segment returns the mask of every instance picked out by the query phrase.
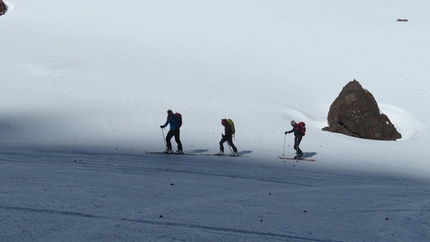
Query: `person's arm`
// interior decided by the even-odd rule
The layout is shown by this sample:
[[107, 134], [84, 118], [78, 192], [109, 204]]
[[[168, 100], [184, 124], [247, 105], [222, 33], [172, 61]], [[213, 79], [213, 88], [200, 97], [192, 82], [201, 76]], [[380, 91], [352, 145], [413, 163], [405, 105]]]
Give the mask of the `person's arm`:
[[160, 125], [161, 128], [165, 128], [168, 124], [170, 120], [169, 119], [168, 117], [164, 125]]
[[294, 132], [294, 126], [290, 131], [286, 131], [285, 134]]

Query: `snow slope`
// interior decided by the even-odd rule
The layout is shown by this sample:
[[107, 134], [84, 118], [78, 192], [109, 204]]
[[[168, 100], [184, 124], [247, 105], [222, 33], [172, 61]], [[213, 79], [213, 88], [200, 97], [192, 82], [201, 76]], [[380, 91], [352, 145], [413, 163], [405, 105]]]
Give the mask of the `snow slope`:
[[273, 163], [247, 158], [181, 156], [137, 156], [120, 154], [39, 152], [35, 154], [22, 152], [3, 154], [1, 164], [2, 200], [0, 206], [1, 216], [0, 220], [2, 241], [425, 241], [429, 239], [428, 197], [430, 193], [428, 182], [414, 179], [378, 173], [340, 172], [336, 169], [322, 169], [310, 163]]
[[[325, 233], [322, 224], [335, 224], [334, 220], [345, 213], [355, 218], [362, 212], [383, 216], [387, 210], [404, 212], [401, 222], [414, 218], [398, 241], [406, 241], [407, 237], [428, 240], [428, 220], [422, 217], [428, 212], [426, 183], [430, 167], [427, 157], [430, 116], [425, 107], [430, 98], [430, 85], [427, 79], [430, 48], [430, 18], [427, 13], [428, 1], [401, 2], [365, 0], [361, 1], [225, 1], [207, 2], [187, 0], [183, 1], [42, 0], [38, 1], [5, 1], [10, 10], [0, 20], [1, 45], [0, 66], [1, 75], [0, 146], [5, 196], [2, 209], [24, 221], [29, 212], [41, 212], [58, 216], [58, 222], [67, 225], [66, 215], [76, 214], [84, 218], [95, 217], [94, 200], [103, 201], [103, 195], [115, 194], [130, 183], [141, 184], [143, 177], [126, 173], [135, 169], [162, 170], [178, 166], [181, 182], [190, 183], [191, 195], [203, 200], [221, 192], [215, 187], [203, 192], [195, 180], [208, 179], [221, 189], [231, 182], [217, 178], [244, 172], [243, 185], [229, 189], [209, 207], [202, 207], [191, 219], [202, 216], [210, 209], [224, 209], [225, 204], [238, 204], [232, 211], [224, 210], [226, 216], [236, 209], [247, 209], [253, 213], [269, 202], [260, 196], [274, 184], [261, 184], [252, 180], [278, 180], [282, 196], [267, 208], [271, 218], [283, 219], [290, 217], [287, 211], [281, 211], [285, 200], [293, 193], [292, 199], [318, 206], [317, 201], [323, 201], [320, 208], [323, 214], [313, 214], [314, 230], [321, 234], [315, 239], [298, 228], [276, 229], [276, 219], [266, 228], [242, 228], [211, 217], [206, 217], [198, 225], [221, 234], [213, 240], [235, 240], [230, 234], [239, 231], [255, 235], [257, 241], [268, 236], [277, 240], [325, 240], [390, 241], [388, 234], [350, 235], [353, 228]], [[322, 131], [330, 105], [345, 84], [355, 78], [374, 95], [383, 113], [387, 114], [404, 138], [395, 142], [362, 140]], [[182, 113], [184, 121], [181, 135], [185, 151], [218, 152], [222, 118], [233, 118], [237, 131], [235, 145], [251, 157], [231, 163], [200, 155], [176, 159], [181, 164], [172, 163], [172, 158], [147, 156], [144, 151], [164, 150], [164, 145], [159, 125], [165, 122], [167, 108]], [[284, 163], [276, 158], [284, 149], [284, 133], [292, 119], [307, 122], [307, 133], [300, 147], [318, 162], [300, 165], [300, 174], [292, 163]], [[59, 188], [52, 192], [61, 196], [54, 201], [49, 195], [36, 202], [24, 187], [43, 189], [44, 184], [56, 181], [60, 186], [71, 187], [72, 194], [91, 198], [80, 207], [60, 207], [71, 195]], [[100, 216], [110, 227], [124, 218], [138, 224], [139, 218], [116, 209], [119, 200], [107, 198], [104, 207], [111, 216]], [[135, 201], [147, 199], [136, 184], [135, 190], [122, 196], [130, 210], [140, 208]], [[376, 221], [365, 225], [370, 216], [363, 216], [357, 221], [338, 220], [340, 224], [351, 222], [360, 232], [378, 228]], [[161, 188], [157, 176], [165, 180], [168, 175], [148, 172], [153, 193]], [[172, 233], [163, 238], [156, 236], [147, 240], [201, 240], [188, 234], [175, 238]], [[376, 208], [366, 206], [368, 201], [354, 202], [357, 197], [376, 196], [381, 202]], [[193, 208], [199, 199], [187, 204], [186, 195], [174, 193], [169, 199]], [[230, 193], [240, 192], [244, 185], [262, 192], [242, 194], [230, 201]], [[76, 167], [68, 162], [84, 154], [89, 164]], [[290, 183], [309, 184], [317, 190], [303, 194], [303, 188], [290, 187]], [[105, 240], [91, 236], [114, 231], [100, 228], [88, 232], [93, 240]], [[285, 154], [293, 156], [292, 137], [287, 135]], [[107, 187], [118, 186], [105, 194], [91, 194], [103, 185]], [[82, 184], [73, 187], [76, 175], [91, 185], [93, 191]], [[71, 228], [68, 232], [62, 229], [55, 236], [63, 239], [79, 228]], [[203, 177], [194, 177], [194, 167], [218, 171], [202, 172]], [[103, 165], [110, 162], [123, 167], [118, 173]], [[339, 196], [342, 204], [337, 208], [330, 208], [333, 198]], [[194, 231], [194, 224], [185, 222], [179, 228]], [[112, 173], [123, 178], [117, 182], [111, 181], [106, 174]], [[172, 220], [157, 227], [173, 227], [180, 220]], [[47, 235], [41, 239], [56, 240], [52, 232], [38, 231]], [[247, 217], [244, 212], [234, 223], [242, 223]], [[33, 240], [30, 233], [22, 235], [21, 240]], [[32, 176], [30, 170], [36, 170], [43, 178]], [[140, 240], [138, 235], [129, 239], [122, 237], [117, 240]], [[84, 175], [86, 168], [101, 165]], [[37, 228], [35, 219], [25, 223]], [[410, 189], [398, 180], [407, 179]], [[396, 22], [397, 18], [407, 18], [409, 22]], [[12, 190], [17, 190], [21, 197], [17, 200]], [[398, 222], [392, 228], [397, 231], [402, 223]], [[57, 175], [50, 177], [50, 166]], [[268, 173], [258, 174], [268, 166]], [[299, 224], [309, 224], [302, 217]], [[324, 222], [321, 217], [334, 216]], [[408, 231], [417, 225], [420, 229]], [[186, 214], [189, 209], [179, 210]]]

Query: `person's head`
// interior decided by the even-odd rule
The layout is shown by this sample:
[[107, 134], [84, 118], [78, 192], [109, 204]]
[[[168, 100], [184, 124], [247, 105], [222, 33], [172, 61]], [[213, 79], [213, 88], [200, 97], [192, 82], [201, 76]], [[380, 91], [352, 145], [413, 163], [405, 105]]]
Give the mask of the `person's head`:
[[296, 126], [297, 123], [293, 120], [291, 122], [291, 126], [294, 126], [292, 127]]
[[227, 119], [222, 119], [221, 122], [221, 124], [225, 126], [227, 122]]
[[173, 115], [173, 111], [169, 109], [167, 112], [168, 116], [168, 117], [172, 117]]

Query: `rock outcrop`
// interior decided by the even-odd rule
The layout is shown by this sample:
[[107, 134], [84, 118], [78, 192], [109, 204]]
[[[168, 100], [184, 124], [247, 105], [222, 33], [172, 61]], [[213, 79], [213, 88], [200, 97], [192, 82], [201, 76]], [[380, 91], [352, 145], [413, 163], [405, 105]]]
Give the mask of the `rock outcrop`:
[[0, 0], [0, 16], [5, 14], [7, 11], [7, 5], [2, 1], [4, 0]]
[[336, 132], [355, 137], [367, 139], [382, 140], [396, 140], [402, 138], [401, 134], [396, 129], [387, 116], [381, 113], [377, 103], [372, 94], [361, 86], [360, 82], [353, 80], [345, 86], [330, 107], [328, 115], [328, 127], [323, 128], [324, 131]]

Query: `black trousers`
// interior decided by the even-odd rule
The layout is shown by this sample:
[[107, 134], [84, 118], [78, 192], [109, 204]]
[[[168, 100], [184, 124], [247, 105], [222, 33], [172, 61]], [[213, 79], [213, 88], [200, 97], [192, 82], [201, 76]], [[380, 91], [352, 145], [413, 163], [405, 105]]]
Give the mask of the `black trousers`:
[[304, 155], [303, 154], [303, 153], [299, 147], [300, 144], [302, 139], [302, 136], [295, 136], [294, 143], [294, 149], [296, 150], [296, 154], [300, 156]]
[[178, 129], [174, 130], [169, 130], [166, 137], [167, 149], [172, 150], [172, 146], [171, 141], [172, 137], [175, 137], [175, 140], [177, 144], [178, 150], [182, 151], [182, 144], [180, 138], [180, 130]]
[[220, 147], [220, 151], [224, 152], [224, 148], [223, 144], [227, 141], [230, 146], [232, 147], [234, 152], [237, 152], [237, 148], [236, 147], [233, 143], [232, 138], [232, 136], [223, 136], [220, 142], [219, 143]]

